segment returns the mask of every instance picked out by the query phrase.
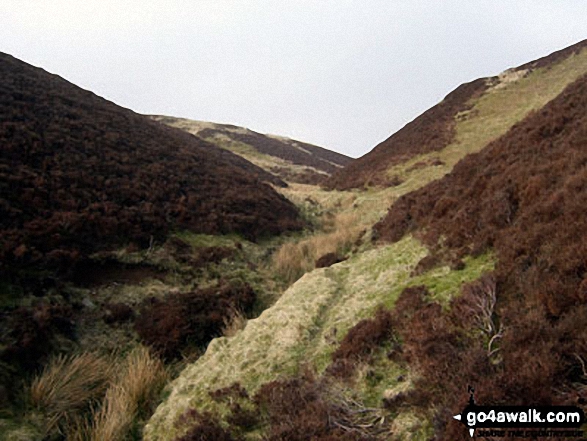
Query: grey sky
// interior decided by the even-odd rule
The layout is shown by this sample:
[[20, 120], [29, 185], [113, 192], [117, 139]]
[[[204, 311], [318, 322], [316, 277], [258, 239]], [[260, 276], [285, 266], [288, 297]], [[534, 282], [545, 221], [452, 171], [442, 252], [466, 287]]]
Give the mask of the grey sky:
[[57, 74], [116, 103], [142, 113], [156, 113], [245, 126], [257, 131], [283, 135], [324, 146], [355, 157], [364, 154], [464, 81], [495, 74], [587, 38], [587, 0], [360, 0], [164, 0], [1, 0], [0, 5], [0, 50]]

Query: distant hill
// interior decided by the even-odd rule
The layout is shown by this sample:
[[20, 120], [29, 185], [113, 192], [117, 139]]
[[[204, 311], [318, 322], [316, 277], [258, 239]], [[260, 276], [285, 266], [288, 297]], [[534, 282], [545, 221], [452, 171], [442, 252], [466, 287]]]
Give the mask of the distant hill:
[[36, 270], [66, 268], [74, 261], [93, 252], [134, 244], [142, 247], [163, 238], [173, 229], [185, 229], [201, 233], [238, 233], [250, 239], [301, 228], [296, 207], [260, 180], [276, 181], [274, 177], [240, 157], [180, 130], [170, 128], [109, 102], [62, 79], [5, 54], [0, 54], [0, 251], [1, 270], [30, 267]]
[[283, 137], [261, 134], [248, 129], [231, 125], [211, 123], [167, 116], [150, 116], [155, 120], [170, 126], [179, 128], [243, 157], [281, 179], [290, 182], [317, 184], [322, 182], [333, 173], [352, 162], [352, 158], [320, 147]]
[[[345, 189], [375, 186], [387, 187], [398, 185], [406, 179], [406, 175], [413, 171], [410, 167], [432, 169], [450, 161], [445, 170], [449, 170], [462, 155], [479, 150], [492, 140], [503, 134], [532, 110], [537, 110], [561, 92], [563, 88], [587, 71], [585, 56], [586, 40], [540, 59], [506, 71], [497, 77], [482, 78], [462, 85], [446, 96], [444, 100], [419, 116], [365, 155], [334, 174], [324, 185], [328, 188]], [[450, 158], [441, 157], [444, 150]]]

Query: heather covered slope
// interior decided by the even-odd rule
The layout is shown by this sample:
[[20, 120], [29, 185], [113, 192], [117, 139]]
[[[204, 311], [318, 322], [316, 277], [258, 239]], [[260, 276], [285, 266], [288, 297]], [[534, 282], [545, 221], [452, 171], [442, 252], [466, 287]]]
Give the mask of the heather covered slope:
[[152, 116], [151, 118], [173, 127], [176, 127], [198, 136], [216, 145], [239, 155], [261, 167], [279, 179], [290, 182], [310, 184], [316, 184], [325, 180], [330, 174], [351, 163], [352, 159], [344, 155], [320, 147], [283, 137], [261, 134], [248, 129], [231, 125], [219, 124], [165, 116]]
[[[228, 439], [305, 440], [359, 439], [378, 440], [470, 440], [469, 432], [452, 418], [461, 412], [469, 397], [466, 386], [474, 385], [478, 404], [524, 405], [573, 404], [587, 411], [587, 335], [584, 324], [587, 320], [585, 226], [587, 145], [587, 53], [578, 46], [530, 65], [531, 72], [510, 71], [496, 79], [468, 110], [461, 111], [456, 129], [458, 141], [438, 151], [421, 153], [392, 167], [404, 182], [384, 189], [315, 191], [314, 197], [320, 209], [328, 194], [342, 214], [358, 214], [366, 230], [343, 262], [311, 271], [288, 288], [277, 302], [235, 336], [212, 341], [205, 354], [168, 386], [169, 395], [145, 427], [145, 439], [194, 439], [221, 429]], [[370, 230], [363, 218], [376, 219], [394, 199], [388, 214]], [[436, 158], [445, 164], [431, 165]]]
[[537, 60], [507, 71], [496, 77], [482, 78], [460, 86], [448, 95], [444, 100], [421, 115], [377, 146], [373, 150], [336, 173], [325, 183], [326, 187], [340, 190], [373, 186], [392, 186], [408, 180], [434, 179], [440, 177], [451, 169], [458, 160], [468, 153], [479, 151], [489, 142], [504, 134], [517, 122], [523, 119], [529, 112], [540, 108], [556, 96], [569, 84], [587, 71], [586, 40]]
[[436, 244], [441, 238], [444, 245], [461, 255], [481, 252], [489, 248], [497, 249], [504, 285], [511, 294], [532, 292], [540, 297], [534, 299], [545, 306], [550, 314], [557, 316], [573, 304], [587, 300], [579, 287], [587, 284], [587, 270], [585, 259], [587, 252], [587, 220], [585, 216], [587, 203], [587, 75], [570, 86], [552, 102], [517, 125], [506, 135], [476, 154], [470, 155], [458, 163], [451, 174], [401, 198], [391, 207], [389, 213], [375, 228], [382, 240], [398, 240], [407, 232], [426, 231], [422, 236], [430, 246]]
[[200, 233], [238, 233], [250, 239], [301, 228], [296, 207], [259, 179], [265, 172], [240, 158], [182, 131], [170, 128], [115, 105], [56, 76], [2, 53], [0, 60], [0, 255], [3, 271], [27, 267], [59, 269], [95, 251], [120, 247], [131, 243], [142, 246], [161, 239], [174, 227]]
[[[383, 240], [398, 241], [407, 233], [417, 234], [434, 252], [459, 256], [476, 255], [493, 249], [497, 259], [494, 285], [484, 294], [486, 288], [455, 303], [439, 324], [425, 324], [431, 318], [421, 317], [413, 322], [427, 329], [429, 334], [446, 333], [443, 352], [429, 352], [435, 338], [428, 337], [413, 344], [418, 360], [413, 364], [421, 371], [420, 394], [439, 403], [435, 415], [450, 415], [462, 405], [451, 398], [451, 376], [476, 385], [478, 401], [488, 404], [578, 404], [585, 408], [587, 384], [587, 336], [585, 325], [587, 321], [587, 167], [587, 76], [583, 76], [542, 109], [532, 114], [502, 137], [478, 153], [462, 160], [449, 175], [399, 199], [390, 209], [389, 214], [374, 228]], [[492, 296], [497, 303], [465, 321], [474, 297]], [[460, 430], [447, 420], [437, 429], [444, 439], [453, 439]], [[489, 326], [484, 338], [472, 338], [475, 327], [484, 313]], [[467, 334], [468, 344], [457, 340]]]

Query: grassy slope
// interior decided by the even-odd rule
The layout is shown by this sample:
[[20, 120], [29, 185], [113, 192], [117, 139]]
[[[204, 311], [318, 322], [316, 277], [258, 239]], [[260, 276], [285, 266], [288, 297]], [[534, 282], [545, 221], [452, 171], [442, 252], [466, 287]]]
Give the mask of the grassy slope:
[[[568, 85], [587, 71], [587, 49], [547, 67], [537, 68], [529, 72], [524, 71], [507, 71], [496, 78], [486, 79], [493, 83], [480, 97], [470, 101], [471, 109], [456, 115], [456, 135], [453, 141], [442, 150], [420, 155], [387, 169], [385, 182], [396, 176], [409, 191], [419, 187], [426, 183], [444, 176], [466, 154], [479, 151], [489, 142], [504, 134], [515, 124], [520, 121], [532, 111], [539, 109], [556, 96]], [[445, 164], [439, 165], [431, 165], [435, 159], [439, 159]], [[358, 159], [354, 167], [362, 160]]]
[[[174, 421], [191, 406], [200, 409], [213, 409], [215, 405], [208, 397], [208, 392], [238, 382], [252, 392], [264, 383], [296, 372], [307, 363], [320, 371], [326, 368], [336, 344], [357, 321], [367, 316], [381, 303], [392, 305], [403, 288], [413, 284], [426, 284], [436, 297], [448, 298], [457, 293], [462, 283], [476, 279], [482, 272], [492, 269], [493, 261], [486, 256], [469, 261], [466, 269], [444, 278], [449, 268], [440, 268], [412, 279], [410, 274], [417, 262], [427, 254], [426, 249], [414, 239], [406, 238], [399, 243], [360, 253], [345, 262], [309, 273], [288, 289], [272, 308], [265, 311], [257, 319], [249, 321], [246, 328], [232, 339], [220, 338], [213, 341], [204, 356], [188, 367], [170, 387], [170, 395], [151, 420], [146, 430], [146, 439], [169, 439], [176, 430]], [[371, 388], [384, 389], [394, 386], [392, 376], [386, 372], [379, 385], [365, 386], [364, 397], [372, 395]]]
[[[178, 429], [175, 425], [176, 418], [190, 406], [213, 409], [217, 405], [208, 398], [208, 392], [237, 381], [251, 391], [266, 382], [295, 372], [306, 362], [320, 371], [325, 368], [331, 353], [349, 328], [371, 313], [378, 303], [392, 306], [403, 287], [415, 284], [425, 284], [437, 299], [447, 299], [456, 294], [462, 283], [477, 279], [482, 273], [492, 269], [494, 262], [490, 254], [466, 261], [466, 269], [454, 272], [447, 267], [436, 268], [418, 277], [410, 277], [411, 270], [428, 251], [413, 238], [405, 238], [400, 242], [375, 249], [364, 249], [345, 262], [309, 273], [288, 289], [277, 303], [255, 320], [250, 321], [244, 331], [231, 339], [222, 338], [213, 341], [203, 357], [185, 370], [169, 388], [170, 395], [159, 408], [146, 429], [146, 439], [171, 439]], [[365, 215], [361, 221], [366, 227], [383, 214], [390, 201], [446, 174], [466, 154], [480, 150], [490, 141], [501, 135], [530, 112], [541, 107], [561, 92], [564, 87], [587, 70], [587, 50], [546, 69], [537, 69], [524, 77], [506, 74], [479, 99], [468, 112], [458, 116], [456, 140], [442, 151], [420, 156], [390, 170], [389, 175], [398, 175], [405, 181], [401, 185], [383, 190], [371, 189], [365, 192], [324, 192], [309, 186], [300, 186], [284, 191], [290, 199], [302, 205], [309, 196], [323, 206], [342, 206], [342, 210], [355, 211]], [[392, 395], [409, 386], [409, 381], [399, 384], [396, 380], [400, 368], [382, 356], [376, 364], [378, 382], [361, 378], [355, 388], [366, 402], [378, 403], [382, 395]], [[394, 424], [396, 430], [420, 431], [420, 436], [425, 438], [427, 427], [418, 425], [418, 419], [407, 413], [396, 417]], [[437, 158], [445, 164], [433, 166], [425, 162]], [[413, 167], [423, 161], [425, 166]]]
[[[222, 148], [230, 151], [242, 157], [265, 170], [278, 176], [287, 181], [292, 177], [310, 175], [317, 179], [329, 176], [327, 172], [308, 165], [300, 165], [279, 157], [261, 152], [252, 145], [232, 139], [220, 131], [226, 131], [241, 135], [251, 135], [261, 137], [265, 136], [276, 140], [294, 149], [298, 149], [311, 154], [298, 145], [296, 141], [291, 139], [272, 135], [260, 135], [241, 127], [222, 125], [209, 122], [162, 116], [152, 116], [152, 118], [170, 126], [181, 129], [198, 136], [205, 130], [209, 133], [204, 138], [208, 141]], [[211, 135], [214, 131], [218, 132]]]

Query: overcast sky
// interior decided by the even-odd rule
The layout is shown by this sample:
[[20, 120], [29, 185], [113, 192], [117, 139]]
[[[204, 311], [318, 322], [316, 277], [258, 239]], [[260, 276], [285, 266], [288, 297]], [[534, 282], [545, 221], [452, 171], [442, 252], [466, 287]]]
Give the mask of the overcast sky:
[[156, 113], [240, 125], [257, 131], [283, 135], [320, 145], [355, 157], [363, 155], [463, 82], [495, 74], [587, 38], [587, 1], [581, 0], [166, 0], [0, 0], [0, 50], [63, 77], [110, 100], [141, 113]]

